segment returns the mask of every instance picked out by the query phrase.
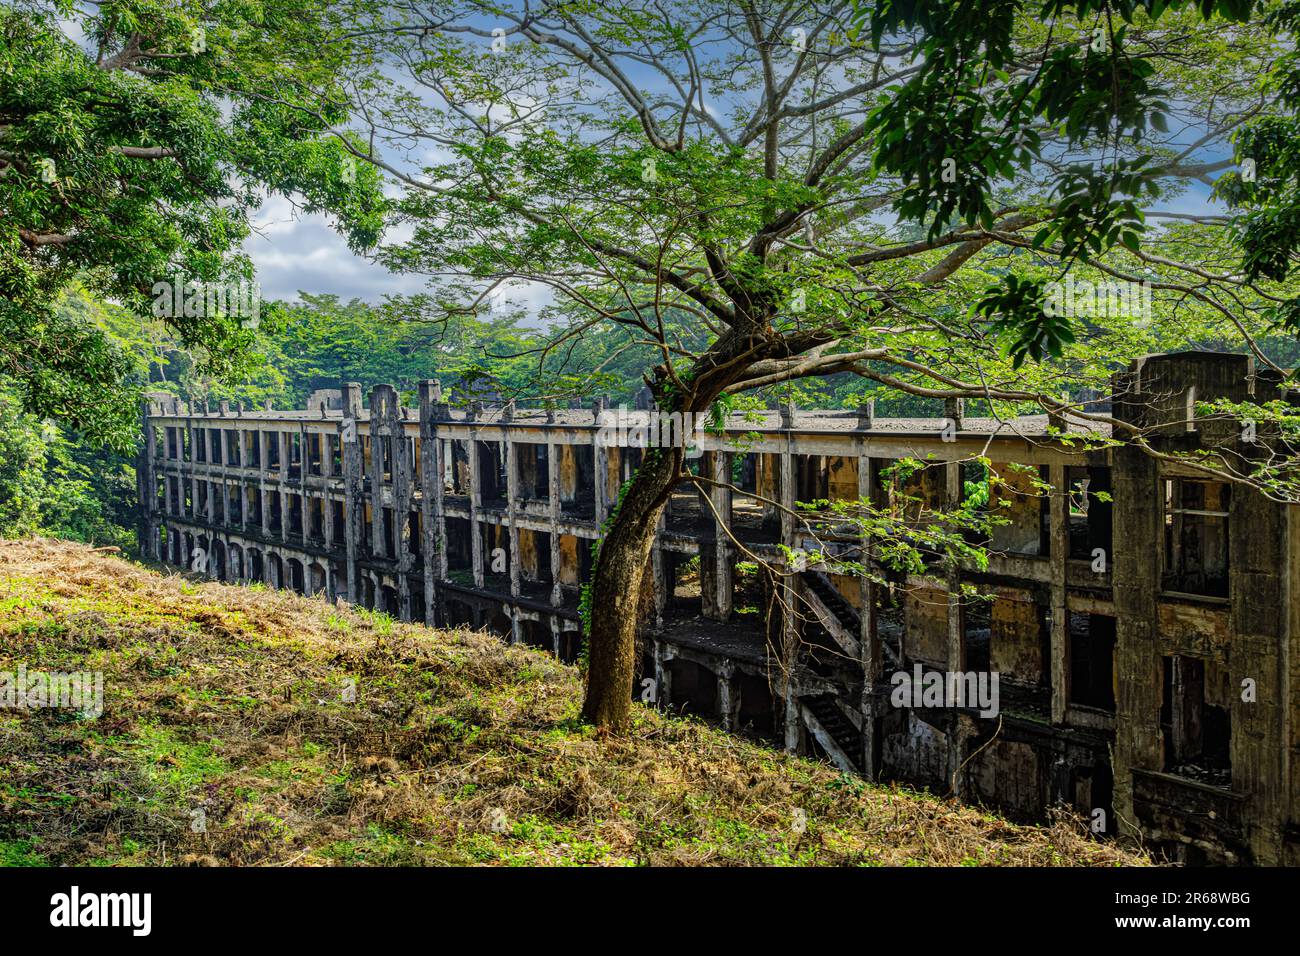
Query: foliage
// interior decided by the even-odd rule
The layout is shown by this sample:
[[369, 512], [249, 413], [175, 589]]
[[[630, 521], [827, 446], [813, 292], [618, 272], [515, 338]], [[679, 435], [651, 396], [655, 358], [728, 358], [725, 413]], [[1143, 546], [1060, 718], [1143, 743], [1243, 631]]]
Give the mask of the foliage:
[[[228, 283], [255, 278], [240, 246], [265, 189], [293, 196], [308, 210], [330, 210], [355, 249], [373, 245], [380, 237], [384, 205], [373, 167], [356, 168], [347, 139], [330, 133], [342, 116], [342, 84], [356, 50], [343, 39], [347, 25], [328, 6], [297, 0], [205, 4], [192, 0], [111, 0], [93, 5], [23, 0], [0, 7], [0, 257], [0, 367], [28, 408], [126, 448], [133, 442], [136, 395], [122, 387], [127, 361], [104, 331], [55, 306], [60, 293], [74, 280], [142, 316], [150, 313], [160, 283]], [[166, 319], [185, 346], [201, 348], [206, 366], [215, 372], [236, 372], [252, 336], [231, 310], [184, 309]]]
[[136, 505], [134, 469], [112, 451], [76, 441], [53, 423], [43, 422], [23, 410], [20, 401], [10, 392], [0, 389], [0, 538], [15, 538], [41, 533], [83, 542], [130, 547], [133, 541], [132, 527]]

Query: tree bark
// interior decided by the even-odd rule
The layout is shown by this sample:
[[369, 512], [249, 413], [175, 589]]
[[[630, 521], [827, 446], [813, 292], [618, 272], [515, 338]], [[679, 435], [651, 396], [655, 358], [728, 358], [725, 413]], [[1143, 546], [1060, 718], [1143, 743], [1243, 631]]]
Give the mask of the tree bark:
[[643, 576], [654, 541], [658, 519], [671, 492], [684, 454], [681, 448], [648, 449], [644, 461], [633, 478], [601, 545], [592, 575], [588, 621], [589, 661], [583, 719], [603, 729], [622, 734], [630, 729], [637, 632]]

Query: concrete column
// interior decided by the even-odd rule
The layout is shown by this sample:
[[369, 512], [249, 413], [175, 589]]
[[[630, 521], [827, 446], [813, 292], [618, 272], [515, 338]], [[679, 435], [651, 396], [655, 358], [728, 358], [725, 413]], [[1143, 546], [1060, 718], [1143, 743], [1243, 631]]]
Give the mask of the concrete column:
[[[333, 551], [333, 517], [331, 492], [327, 488], [320, 496], [322, 519], [322, 529], [325, 549], [328, 553]], [[332, 570], [327, 566], [327, 573], [332, 575]]]
[[562, 592], [559, 582], [559, 572], [561, 560], [560, 533], [559, 523], [561, 519], [562, 511], [560, 480], [559, 445], [552, 442], [547, 444], [548, 507], [550, 530], [550, 563], [552, 580], [551, 597], [551, 604], [558, 607], [562, 602]]
[[360, 445], [358, 420], [361, 412], [361, 386], [357, 383], [345, 383], [343, 390], [343, 417], [340, 423], [340, 438], [342, 455], [345, 503], [345, 538], [347, 585], [347, 601], [360, 603], [361, 592], [357, 561], [364, 525], [362, 485], [362, 454]]
[[654, 676], [656, 691], [656, 703], [659, 708], [666, 708], [671, 706], [672, 696], [672, 685], [671, 672], [667, 665], [673, 656], [671, 646], [657, 640], [653, 640]]
[[[779, 587], [783, 604], [782, 613], [785, 669], [784, 706], [784, 746], [787, 751], [799, 752], [802, 738], [800, 708], [796, 692], [796, 678], [794, 672], [799, 666], [799, 647], [800, 641], [797, 617], [799, 596], [801, 592], [798, 574], [791, 568], [784, 568]], [[796, 527], [793, 512], [795, 497], [795, 472], [792, 445], [787, 435], [786, 447], [779, 453], [779, 501], [782, 506], [780, 514], [781, 540], [788, 548], [796, 545]]]
[[372, 390], [371, 395], [368, 433], [370, 449], [370, 468], [369, 481], [365, 483], [371, 511], [371, 553], [378, 558], [390, 558], [395, 556], [387, 553], [384, 534], [383, 477], [386, 463], [385, 432], [375, 400], [376, 390]]
[[257, 471], [258, 487], [257, 491], [261, 518], [261, 534], [265, 539], [270, 537], [270, 510], [268, 506], [269, 496], [268, 444], [266, 432], [260, 429], [254, 433], [254, 440], [258, 443], [259, 453], [259, 463]]
[[385, 426], [390, 433], [390, 451], [393, 457], [390, 465], [393, 481], [392, 487], [394, 542], [398, 567], [399, 615], [406, 621], [411, 620], [410, 574], [414, 567], [414, 555], [411, 548], [410, 533], [410, 517], [413, 495], [413, 480], [410, 450], [405, 428], [405, 409], [401, 408], [400, 397], [395, 389], [385, 386], [388, 392]]
[[[727, 535], [732, 522], [732, 490], [714, 485], [708, 494], [716, 515], [714, 519], [714, 582], [714, 593], [712, 597], [712, 617], [716, 620], [729, 620], [732, 612], [732, 599], [736, 591], [735, 562], [732, 558], [733, 552], [731, 539]], [[720, 449], [709, 456], [712, 468], [711, 479], [720, 483], [731, 484], [731, 454]]]
[[146, 400], [141, 407], [141, 424], [144, 431], [144, 443], [138, 470], [138, 486], [140, 494], [140, 517], [137, 533], [139, 547], [142, 553], [157, 560], [161, 559], [158, 538], [159, 518], [157, 512], [157, 487], [155, 458], [157, 453], [157, 438], [150, 420], [150, 406]]
[[420, 431], [421, 509], [423, 527], [425, 616], [425, 624], [434, 625], [437, 619], [438, 583], [446, 578], [446, 552], [443, 501], [444, 490], [441, 445], [436, 422], [441, 410], [441, 386], [436, 380], [426, 380], [420, 384]]
[[[608, 450], [604, 445], [593, 438], [594, 484], [594, 499], [595, 521], [598, 528], [603, 526], [611, 506], [608, 490]], [[593, 405], [593, 415], [595, 423], [599, 425], [601, 415], [606, 409], [605, 398], [598, 398]], [[595, 434], [599, 435], [599, 429]]]
[[506, 504], [507, 534], [509, 546], [509, 564], [510, 590], [512, 597], [517, 598], [521, 592], [522, 572], [519, 550], [519, 539], [517, 523], [517, 504], [520, 492], [520, 484], [518, 478], [518, 459], [517, 444], [508, 436], [503, 442], [506, 477]]
[[[186, 423], [186, 429], [188, 436], [189, 457], [187, 462], [182, 465], [182, 482], [188, 480], [190, 487], [190, 507], [183, 510], [187, 518], [192, 519], [197, 518], [197, 470], [196, 431], [194, 425], [194, 418], [188, 417]], [[187, 403], [187, 415], [193, 416], [192, 403]]]
[[944, 414], [946, 418], [952, 421], [957, 431], [964, 430], [964, 398], [946, 398], [944, 402]]
[[797, 753], [801, 750], [802, 726], [801, 707], [791, 682], [786, 688], [784, 696], [784, 750], [793, 753]]
[[[652, 570], [654, 593], [654, 622], [656, 628], [662, 627], [664, 616], [669, 595], [664, 556], [662, 547], [656, 541], [652, 549]], [[658, 523], [658, 531], [662, 531], [664, 523], [664, 517], [661, 512]]]
[[[946, 669], [950, 675], [965, 671], [964, 616], [961, 595], [961, 569], [954, 563], [948, 567], [947, 586], [947, 624]], [[955, 795], [960, 797], [964, 788], [960, 770], [966, 758], [967, 742], [963, 724], [957, 713], [953, 712], [948, 744], [948, 779]], [[960, 505], [962, 490], [960, 461], [944, 463], [944, 480], [943, 511], [950, 512]]]
[[278, 484], [276, 492], [279, 496], [280, 503], [281, 523], [280, 537], [282, 542], [288, 543], [291, 524], [289, 512], [289, 494], [288, 487], [289, 463], [289, 433], [280, 428], [275, 433], [279, 458]]
[[[880, 771], [881, 746], [878, 702], [874, 692], [875, 685], [883, 679], [884, 660], [878, 634], [875, 584], [867, 574], [859, 578], [860, 610], [860, 626], [859, 637], [863, 675], [863, 689], [860, 708], [862, 716], [862, 739], [865, 775], [870, 779], [876, 779]], [[872, 458], [863, 456], [858, 458], [858, 495], [860, 500], [874, 505], [876, 497], [875, 478]], [[869, 535], [863, 534], [861, 562], [869, 573], [873, 568], [874, 556]]]
[[[518, 497], [520, 493], [518, 473], [518, 459], [516, 443], [510, 438], [507, 430], [507, 437], [503, 440], [506, 477], [506, 506], [510, 592], [513, 599], [517, 600], [521, 592], [522, 572], [519, 548], [519, 537], [516, 514]], [[512, 631], [510, 640], [513, 645], [523, 642], [522, 623], [518, 615], [518, 607], [512, 603], [511, 611]]]
[[724, 660], [717, 674], [718, 686], [717, 693], [719, 717], [723, 729], [731, 733], [736, 729], [740, 705], [740, 698], [738, 682], [735, 677], [735, 666], [730, 660]]
[[469, 454], [468, 458], [470, 489], [470, 510], [471, 556], [475, 587], [481, 589], [485, 586], [483, 546], [480, 519], [482, 500], [482, 491], [478, 445], [476, 437], [478, 431], [474, 429], [468, 442]]
[[200, 520], [200, 516], [198, 500], [198, 490], [200, 482], [197, 468], [199, 467], [192, 462], [190, 463], [189, 480], [191, 488], [191, 502], [188, 516], [193, 520]]
[[1051, 486], [1049, 512], [1051, 605], [1050, 668], [1052, 688], [1051, 703], [1052, 724], [1060, 725], [1065, 722], [1069, 696], [1069, 669], [1067, 665], [1069, 624], [1066, 584], [1069, 549], [1069, 517], [1068, 512], [1069, 490], [1064, 463], [1049, 465], [1049, 482]]
[[287, 480], [290, 463], [290, 434], [281, 427], [275, 432], [275, 439], [278, 444], [278, 450], [280, 474], [282, 482]]

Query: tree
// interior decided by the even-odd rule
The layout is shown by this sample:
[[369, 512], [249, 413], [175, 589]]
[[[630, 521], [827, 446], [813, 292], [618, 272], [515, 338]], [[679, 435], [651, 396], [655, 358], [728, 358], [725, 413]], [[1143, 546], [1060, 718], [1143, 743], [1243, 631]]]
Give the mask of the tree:
[[[0, 373], [10, 380], [29, 410], [54, 417], [124, 448], [135, 442], [136, 395], [122, 386], [127, 360], [100, 328], [54, 306], [60, 293], [73, 280], [143, 316], [159, 309], [158, 283], [184, 285], [190, 292], [254, 280], [252, 266], [239, 247], [249, 232], [249, 216], [269, 189], [290, 197], [308, 211], [330, 211], [355, 250], [371, 247], [379, 240], [385, 206], [374, 167], [356, 164], [346, 138], [330, 134], [330, 118], [344, 117], [343, 79], [356, 68], [363, 51], [346, 40], [347, 25], [330, 6], [297, 0], [207, 4], [192, 0], [113, 0], [81, 6], [66, 0], [21, 0], [0, 9]], [[192, 308], [193, 297], [180, 309], [163, 310], [168, 323], [215, 373], [236, 369], [251, 340], [247, 318], [213, 297]]]
[[[537, 363], [544, 367], [594, 330], [616, 325], [655, 357], [645, 379], [665, 412], [726, 412], [744, 392], [787, 389], [802, 380], [849, 374], [926, 399], [978, 398], [1002, 415], [1036, 408], [1102, 424], [1110, 419], [1062, 393], [1084, 396], [1145, 342], [1222, 341], [1249, 348], [1270, 365], [1272, 309], [1287, 296], [1278, 273], [1243, 278], [1236, 270], [1235, 221], [1175, 206], [1188, 187], [1235, 166], [1230, 137], [1279, 105], [1268, 74], [1279, 45], [1262, 24], [1242, 22], [1248, 3], [884, 2], [871, 7], [779, 1], [505, 4], [457, 0], [425, 10], [385, 9], [365, 18], [357, 28], [405, 79], [405, 91], [356, 112], [374, 161], [405, 187], [397, 210], [412, 234], [379, 254], [390, 267], [429, 274], [443, 313], [474, 306], [493, 287], [519, 280], [545, 284], [573, 308]], [[605, 530], [587, 600], [590, 661], [584, 717], [614, 731], [628, 726], [641, 581], [661, 509], [679, 481], [701, 482], [676, 448], [649, 450]], [[1152, 289], [1153, 315], [1060, 316], [1045, 306], [1052, 282], [1088, 276]], [[391, 157], [414, 141], [436, 159], [398, 162]]]

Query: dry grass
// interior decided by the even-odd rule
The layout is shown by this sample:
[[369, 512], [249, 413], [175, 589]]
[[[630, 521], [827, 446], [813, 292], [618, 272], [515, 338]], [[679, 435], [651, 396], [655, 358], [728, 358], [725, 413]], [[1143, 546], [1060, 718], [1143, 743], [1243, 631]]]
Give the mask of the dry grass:
[[[580, 697], [579, 674], [534, 650], [504, 647], [491, 635], [433, 630], [284, 593], [165, 576], [79, 545], [42, 540], [0, 543], [0, 669], [102, 670], [106, 710], [97, 720], [60, 710], [0, 711], [0, 862], [48, 864], [765, 864], [1122, 865], [1146, 862], [1121, 848], [1090, 839], [1080, 821], [1063, 817], [1047, 829], [1014, 825], [993, 815], [899, 788], [872, 786], [816, 762], [788, 757], [690, 721], [641, 710], [631, 739], [606, 739], [575, 723]], [[806, 814], [806, 830], [797, 833], [796, 810]], [[191, 832], [201, 810], [207, 832]], [[342, 691], [355, 680], [355, 701]]]

